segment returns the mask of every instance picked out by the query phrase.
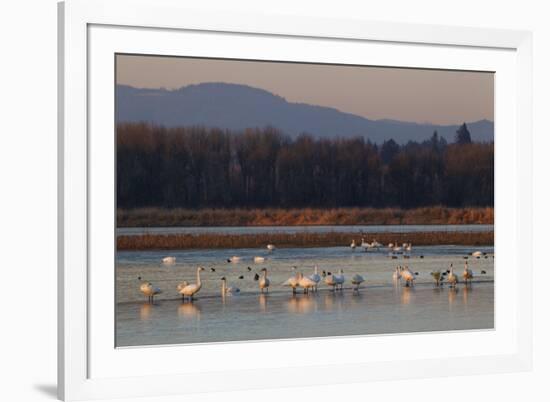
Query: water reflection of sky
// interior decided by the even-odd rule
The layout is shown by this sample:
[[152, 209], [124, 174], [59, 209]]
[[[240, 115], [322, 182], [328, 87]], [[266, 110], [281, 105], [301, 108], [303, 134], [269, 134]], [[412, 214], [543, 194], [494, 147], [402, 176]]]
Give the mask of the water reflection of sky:
[[469, 288], [460, 285], [458, 289], [441, 288], [425, 285], [409, 288], [402, 287], [364, 288], [357, 292], [349, 290], [332, 292], [326, 289], [311, 295], [283, 293], [269, 294], [250, 294], [221, 298], [201, 298], [192, 303], [179, 300], [158, 301], [153, 305], [142, 303], [124, 303], [117, 305], [117, 346], [209, 342], [219, 342], [241, 340], [393, 333], [427, 331], [494, 328], [494, 292], [492, 283], [475, 283]]
[[155, 227], [117, 228], [117, 235], [163, 234], [240, 234], [293, 233], [325, 233], [332, 232], [355, 233], [404, 233], [427, 232], [484, 232], [493, 231], [494, 225], [478, 224], [475, 225], [355, 225], [299, 226], [268, 226], [246, 227]]
[[[270, 254], [267, 250], [254, 248], [248, 249], [220, 249], [153, 251], [117, 251], [117, 263], [128, 264], [160, 264], [162, 258], [168, 255], [176, 257], [176, 264], [182, 263], [215, 264], [221, 262], [225, 263], [227, 259], [235, 255], [241, 257], [240, 264], [254, 265], [253, 258], [258, 255], [266, 258], [265, 264], [269, 264], [269, 261], [294, 260], [298, 259], [305, 260], [310, 260], [330, 258], [337, 259], [351, 259], [356, 258], [360, 259], [379, 258], [388, 255], [387, 251], [382, 250], [378, 252], [374, 251], [365, 252], [359, 248], [352, 252], [349, 247], [327, 247], [325, 248], [293, 248], [279, 249]], [[464, 256], [478, 250], [491, 255], [494, 251], [494, 246], [464, 246], [443, 245], [439, 246], [413, 246], [413, 257], [446, 256]]]

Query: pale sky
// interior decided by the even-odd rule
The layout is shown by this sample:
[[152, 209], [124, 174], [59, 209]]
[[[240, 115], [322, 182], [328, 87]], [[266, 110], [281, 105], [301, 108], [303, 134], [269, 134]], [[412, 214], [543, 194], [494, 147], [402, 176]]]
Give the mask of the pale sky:
[[247, 85], [263, 89], [285, 98], [290, 102], [299, 102], [336, 108], [341, 111], [355, 114], [371, 119], [391, 119], [423, 123], [428, 122], [436, 124], [457, 124], [485, 119], [494, 120], [494, 73], [356, 66], [249, 61], [152, 56], [117, 55], [116, 83], [142, 88], [157, 88], [176, 89], [187, 85], [208, 82], [222, 82]]

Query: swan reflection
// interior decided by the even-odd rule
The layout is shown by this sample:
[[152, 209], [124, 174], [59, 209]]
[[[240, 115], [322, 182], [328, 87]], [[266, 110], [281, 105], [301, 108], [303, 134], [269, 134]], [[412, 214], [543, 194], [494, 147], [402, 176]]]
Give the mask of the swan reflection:
[[194, 303], [181, 303], [178, 307], [178, 316], [181, 318], [193, 318], [200, 319], [200, 307], [199, 307]]
[[342, 309], [343, 304], [344, 300], [344, 294], [339, 292], [330, 292], [325, 295], [324, 300], [324, 305], [326, 310], [329, 311], [338, 310]]
[[287, 304], [287, 308], [290, 313], [303, 314], [309, 313], [316, 310], [317, 302], [315, 296], [293, 296], [288, 300]]
[[259, 296], [258, 303], [259, 301], [259, 310], [262, 312], [266, 312], [267, 308], [267, 298], [266, 294], [261, 293]]
[[152, 312], [153, 306], [153, 305], [149, 303], [145, 303], [140, 306], [140, 310], [139, 312], [141, 321], [142, 320], [148, 320], [150, 317]]
[[459, 290], [455, 287], [451, 288], [449, 288], [448, 295], [448, 301], [450, 306], [451, 306], [455, 303], [456, 299], [456, 296]]
[[411, 297], [414, 290], [413, 289], [415, 288], [407, 287], [403, 287], [401, 293], [401, 302], [403, 305], [407, 305], [410, 304], [411, 300]]
[[463, 304], [467, 312], [468, 310], [468, 304], [469, 294], [471, 290], [471, 284], [468, 288], [468, 286], [465, 286], [462, 290], [462, 296]]

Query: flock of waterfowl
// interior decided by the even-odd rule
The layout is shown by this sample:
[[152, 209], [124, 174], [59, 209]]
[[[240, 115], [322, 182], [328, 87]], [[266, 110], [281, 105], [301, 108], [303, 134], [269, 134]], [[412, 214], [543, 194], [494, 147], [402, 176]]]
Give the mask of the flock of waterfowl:
[[[318, 267], [314, 266], [314, 271], [309, 275], [305, 275], [294, 266], [291, 270], [291, 276], [281, 285], [291, 288], [293, 295], [301, 288], [304, 294], [318, 291], [319, 285], [323, 282], [333, 291], [342, 291], [346, 280], [343, 269], [339, 269], [338, 273], [334, 273], [324, 270], [320, 273]], [[202, 267], [198, 267], [196, 271], [196, 279], [195, 283], [183, 281], [177, 285], [176, 290], [183, 300], [193, 301], [202, 288], [201, 273], [206, 269]], [[397, 286], [402, 284], [406, 287], [413, 287], [419, 272], [414, 272], [406, 265], [399, 265], [393, 270], [392, 279]], [[455, 288], [459, 282], [459, 276], [454, 271], [452, 262], [447, 270], [438, 270], [430, 273], [436, 287], [440, 287], [446, 282], [451, 288]], [[148, 281], [143, 282], [141, 277], [137, 278], [142, 282], [139, 288], [140, 292], [147, 297], [149, 303], [153, 303], [154, 297], [163, 291]], [[262, 268], [259, 273], [254, 273], [254, 281], [258, 281], [258, 287], [261, 293], [268, 292], [271, 284], [267, 268]], [[227, 279], [224, 275], [221, 279], [221, 295], [225, 296], [239, 293], [240, 289], [236, 286], [227, 283]], [[406, 243], [401, 246], [389, 243], [390, 255], [395, 253], [412, 252], [412, 243]], [[471, 285], [474, 275], [466, 260], [461, 277], [463, 282], [466, 286]], [[353, 292], [358, 292], [360, 286], [365, 280], [361, 274], [355, 274], [350, 280]], [[383, 246], [375, 240], [371, 243], [367, 243], [362, 239], [361, 247], [367, 249], [379, 249]], [[177, 257], [169, 256], [162, 259], [162, 264], [174, 265]], [[476, 251], [470, 255], [475, 258], [488, 257], [486, 253]], [[227, 263], [239, 263], [242, 257], [234, 256], [227, 259]], [[260, 263], [265, 262], [265, 257], [254, 257], [253, 262]], [[269, 252], [273, 252], [276, 248], [273, 244], [268, 244], [267, 248]], [[353, 250], [356, 246], [354, 240], [351, 245]], [[209, 269], [213, 273], [217, 270], [213, 267]], [[252, 271], [252, 267], [247, 267], [248, 272]], [[244, 275], [240, 275], [238, 279], [244, 279]], [[480, 274], [485, 275], [486, 271], [482, 270]]]

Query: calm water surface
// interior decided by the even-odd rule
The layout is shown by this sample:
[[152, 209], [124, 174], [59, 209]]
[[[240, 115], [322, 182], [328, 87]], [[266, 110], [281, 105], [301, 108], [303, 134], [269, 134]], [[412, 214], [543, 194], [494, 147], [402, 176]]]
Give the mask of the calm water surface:
[[[494, 247], [443, 246], [413, 247], [411, 259], [391, 259], [386, 251], [375, 252], [351, 251], [349, 247], [279, 249], [271, 254], [264, 249], [234, 249], [119, 252], [116, 258], [116, 312], [117, 346], [128, 346], [309, 337], [493, 328], [494, 258]], [[291, 266], [306, 275], [312, 274], [316, 264], [320, 272], [344, 270], [347, 288], [342, 292], [332, 292], [322, 283], [317, 294], [295, 296], [281, 284], [293, 273]], [[466, 261], [474, 272], [475, 278], [473, 286], [469, 289], [460, 284], [456, 291], [445, 287], [434, 289], [430, 272], [437, 269], [446, 270], [452, 263], [459, 276]], [[200, 265], [206, 268], [201, 277], [202, 288], [195, 303], [182, 303], [176, 290], [177, 284], [183, 280], [196, 282], [196, 268]], [[392, 280], [392, 273], [396, 265], [407, 265], [418, 274], [415, 288], [396, 287]], [[145, 298], [140, 293], [138, 275], [164, 290], [157, 298], [154, 305], [144, 304]], [[265, 266], [272, 284], [268, 295], [259, 295], [258, 283], [252, 278]], [[226, 277], [230, 285], [241, 288], [241, 295], [221, 297], [221, 276]], [[366, 280], [358, 294], [349, 289], [350, 279], [357, 272]], [[165, 265], [160, 261], [167, 255], [177, 257], [174, 265]], [[469, 256], [474, 250], [487, 254], [478, 259]], [[240, 256], [238, 263], [227, 262], [227, 257]], [[265, 257], [265, 262], [254, 263], [255, 256]]]
[[474, 225], [341, 225], [313, 226], [264, 226], [252, 227], [248, 226], [244, 227], [146, 227], [124, 228], [117, 228], [117, 235], [167, 234], [246, 234], [287, 233], [291, 234], [307, 232], [316, 233], [338, 232], [349, 233], [404, 233], [427, 232], [486, 232], [493, 231], [493, 225], [478, 224]]
[[425, 331], [480, 329], [493, 329], [493, 283], [475, 283], [470, 287], [459, 286], [455, 291], [446, 287], [437, 289], [429, 285], [419, 285], [413, 288], [397, 287], [368, 287], [354, 293], [351, 289], [335, 292], [324, 290], [308, 295], [276, 292], [268, 295], [252, 294], [224, 297], [203, 297], [192, 303], [174, 300], [157, 302], [153, 305], [142, 303], [122, 303], [117, 306], [117, 346], [128, 346], [272, 339], [401, 333]]

